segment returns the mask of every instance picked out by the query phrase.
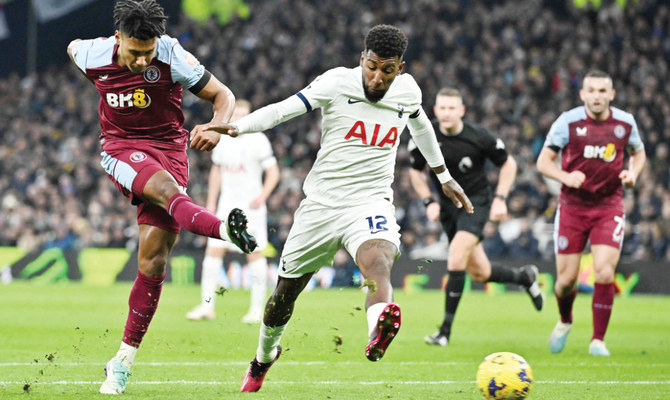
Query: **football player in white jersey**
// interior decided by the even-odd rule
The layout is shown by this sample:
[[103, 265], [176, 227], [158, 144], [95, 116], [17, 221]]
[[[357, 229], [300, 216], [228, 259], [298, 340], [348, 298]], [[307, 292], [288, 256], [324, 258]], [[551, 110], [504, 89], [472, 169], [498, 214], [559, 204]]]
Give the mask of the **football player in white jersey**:
[[[222, 136], [217, 146], [213, 149], [212, 158], [213, 164], [210, 170], [207, 203], [208, 210], [216, 210], [217, 216], [225, 216], [236, 206], [242, 209], [249, 219], [248, 231], [256, 238], [258, 245], [255, 251], [247, 255], [248, 267], [251, 272], [251, 296], [249, 312], [241, 319], [246, 323], [261, 323], [267, 287], [267, 261], [261, 252], [267, 245], [267, 215], [266, 200], [279, 182], [280, 172], [269, 141], [261, 131], [236, 138]], [[220, 240], [208, 239], [203, 265], [201, 283], [201, 296], [202, 302], [185, 316], [190, 320], [208, 320], [215, 318], [215, 301], [220, 272], [223, 265], [223, 258], [228, 251], [240, 252], [238, 248]], [[231, 121], [235, 121], [251, 112], [251, 104], [245, 100], [236, 100], [235, 107]]]
[[451, 178], [439, 149], [431, 123], [421, 108], [421, 91], [411, 75], [401, 73], [405, 64], [402, 59], [408, 39], [398, 28], [388, 25], [376, 25], [367, 34], [359, 66], [353, 69], [341, 67], [329, 70], [295, 95], [280, 102], [262, 108], [232, 124], [210, 124], [206, 129], [233, 136], [250, 132], [262, 131], [316, 108], [322, 108], [322, 131], [321, 146], [314, 164], [304, 183], [305, 198], [298, 209], [280, 260], [279, 281], [266, 306], [256, 356], [245, 373], [241, 388], [243, 392], [258, 391], [269, 368], [281, 353], [280, 339], [292, 314], [296, 299], [314, 273], [323, 265], [331, 265], [336, 251], [344, 247], [356, 262], [368, 285], [366, 304], [368, 323], [366, 357], [372, 361], [380, 360], [401, 326], [400, 307], [394, 303], [390, 275], [393, 262], [399, 254], [399, 231], [392, 202], [395, 160], [401, 132], [408, 126], [413, 139], [438, 178], [446, 195], [458, 206], [473, 212], [472, 204], [458, 183]]

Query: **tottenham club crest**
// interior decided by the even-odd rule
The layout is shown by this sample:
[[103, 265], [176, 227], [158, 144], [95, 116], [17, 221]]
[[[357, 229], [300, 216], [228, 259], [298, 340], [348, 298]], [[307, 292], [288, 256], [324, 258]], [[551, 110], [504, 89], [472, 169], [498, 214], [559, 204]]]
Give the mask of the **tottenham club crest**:
[[144, 73], [144, 77], [145, 81], [149, 83], [153, 83], [157, 82], [160, 78], [160, 71], [157, 66], [151, 65], [145, 69]]
[[147, 155], [143, 152], [133, 152], [130, 156], [130, 160], [133, 162], [138, 163], [143, 161], [147, 159]]

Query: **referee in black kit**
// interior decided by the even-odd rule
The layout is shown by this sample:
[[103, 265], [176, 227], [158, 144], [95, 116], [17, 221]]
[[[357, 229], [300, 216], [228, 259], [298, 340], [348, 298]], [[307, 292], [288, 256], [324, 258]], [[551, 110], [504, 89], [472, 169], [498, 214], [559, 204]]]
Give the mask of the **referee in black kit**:
[[[542, 310], [544, 299], [538, 283], [538, 270], [533, 264], [515, 268], [505, 266], [491, 265], [482, 245], [483, 229], [488, 220], [499, 221], [507, 215], [506, 199], [516, 176], [517, 168], [515, 160], [507, 153], [504, 143], [482, 127], [463, 120], [465, 109], [460, 91], [452, 88], [443, 88], [437, 93], [434, 109], [436, 120], [432, 123], [448, 169], [474, 204], [475, 214], [469, 214], [455, 207], [447, 197], [439, 192], [439, 200], [434, 197], [425, 175], [428, 171], [426, 161], [411, 140], [409, 146], [411, 163], [410, 178], [415, 191], [423, 199], [428, 219], [434, 221], [439, 219], [449, 239], [449, 251], [447, 265], [449, 276], [445, 292], [445, 315], [440, 329], [432, 335], [424, 337], [427, 343], [445, 347], [449, 341], [453, 320], [464, 289], [466, 271], [476, 282], [516, 283], [526, 288], [537, 310]], [[491, 192], [484, 167], [487, 158], [501, 169], [494, 197]], [[434, 187], [440, 186], [435, 175], [429, 174]]]

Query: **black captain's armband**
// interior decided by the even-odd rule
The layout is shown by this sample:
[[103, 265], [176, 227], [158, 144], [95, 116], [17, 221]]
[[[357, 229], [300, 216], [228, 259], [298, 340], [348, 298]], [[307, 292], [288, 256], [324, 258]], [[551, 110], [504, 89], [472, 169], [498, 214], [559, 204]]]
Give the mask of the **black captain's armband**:
[[413, 113], [408, 117], [410, 118], [417, 118], [420, 114], [421, 108], [418, 109]]
[[195, 95], [197, 95], [206, 85], [209, 81], [212, 75], [209, 71], [206, 70], [201, 78], [196, 84], [189, 88], [189, 91]]
[[550, 146], [546, 146], [555, 152], [558, 153], [561, 151], [561, 148], [555, 145], [548, 145]]

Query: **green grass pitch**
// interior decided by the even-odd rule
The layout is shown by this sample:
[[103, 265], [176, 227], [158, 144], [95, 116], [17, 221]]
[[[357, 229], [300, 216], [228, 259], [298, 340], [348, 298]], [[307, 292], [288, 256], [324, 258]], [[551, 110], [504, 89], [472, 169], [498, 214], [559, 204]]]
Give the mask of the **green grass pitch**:
[[[183, 316], [199, 299], [199, 286], [165, 286], [159, 309], [139, 351], [126, 392], [120, 398], [137, 399], [483, 399], [475, 385], [475, 374], [480, 361], [491, 352], [508, 351], [522, 355], [531, 365], [535, 378], [529, 399], [670, 399], [670, 296], [633, 295], [626, 298], [617, 297], [606, 341], [613, 356], [600, 359], [587, 355], [591, 329], [591, 295], [579, 294], [574, 308], [575, 324], [562, 354], [550, 354], [546, 340], [557, 319], [556, 302], [550, 298], [544, 311], [537, 313], [524, 292], [489, 295], [480, 291], [468, 292], [461, 302], [450, 345], [446, 349], [425, 345], [422, 337], [435, 331], [443, 310], [443, 294], [437, 290], [408, 294], [396, 290], [396, 300], [402, 307], [402, 329], [383, 359], [376, 363], [368, 362], [363, 353], [367, 341], [363, 293], [357, 289], [318, 290], [302, 293], [282, 342], [285, 352], [269, 373], [259, 394], [238, 393], [241, 379], [257, 345], [258, 326], [241, 324], [240, 317], [247, 311], [248, 291], [229, 291], [217, 299], [217, 320], [205, 322], [187, 322]], [[118, 349], [126, 316], [129, 282], [103, 288], [76, 284], [37, 285], [17, 282], [0, 287], [0, 399], [40, 399], [105, 398], [98, 393], [104, 365]]]

